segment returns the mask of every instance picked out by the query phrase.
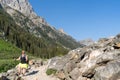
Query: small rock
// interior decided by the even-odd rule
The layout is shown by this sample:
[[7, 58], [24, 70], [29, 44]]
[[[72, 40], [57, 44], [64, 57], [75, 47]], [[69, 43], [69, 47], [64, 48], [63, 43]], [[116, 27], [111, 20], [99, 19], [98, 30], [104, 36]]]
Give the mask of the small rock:
[[86, 77], [78, 76], [80, 77], [76, 80], [87, 80], [87, 78]]
[[56, 73], [56, 76], [61, 79], [63, 79], [61, 80], [65, 79], [65, 75], [63, 71], [60, 71]]
[[120, 38], [120, 33], [115, 36], [118, 38]]
[[5, 76], [1, 76], [0, 79], [1, 80], [10, 80]]
[[80, 72], [78, 68], [73, 69], [70, 73], [70, 77], [74, 80], [77, 80], [80, 75]]

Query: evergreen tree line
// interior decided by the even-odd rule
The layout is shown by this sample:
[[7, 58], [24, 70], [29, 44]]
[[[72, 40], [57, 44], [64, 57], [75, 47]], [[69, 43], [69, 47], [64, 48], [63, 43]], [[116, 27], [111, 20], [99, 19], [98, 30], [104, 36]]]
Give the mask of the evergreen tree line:
[[[35, 36], [32, 34], [31, 34], [22, 28], [20, 26], [16, 25], [15, 21], [11, 18], [9, 14], [8, 14], [2, 9], [0, 9], [0, 30], [2, 30], [4, 32], [5, 40], [11, 41], [10, 42], [18, 47], [27, 51], [36, 56], [43, 58], [51, 58], [51, 57], [63, 55], [67, 53], [69, 51], [63, 47], [63, 46], [59, 44], [53, 39], [54, 40], [50, 39], [46, 34], [43, 38], [39, 38]], [[43, 32], [40, 33], [44, 34]]]

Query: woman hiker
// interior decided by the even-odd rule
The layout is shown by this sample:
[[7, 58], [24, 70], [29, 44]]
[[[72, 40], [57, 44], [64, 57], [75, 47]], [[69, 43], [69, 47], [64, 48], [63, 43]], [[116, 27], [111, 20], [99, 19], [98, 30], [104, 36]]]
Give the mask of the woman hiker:
[[22, 74], [24, 76], [28, 67], [28, 63], [27, 65], [28, 60], [28, 56], [26, 55], [24, 50], [22, 50], [22, 52], [21, 56], [17, 59], [15, 60], [20, 60], [20, 62], [18, 66], [18, 75]]

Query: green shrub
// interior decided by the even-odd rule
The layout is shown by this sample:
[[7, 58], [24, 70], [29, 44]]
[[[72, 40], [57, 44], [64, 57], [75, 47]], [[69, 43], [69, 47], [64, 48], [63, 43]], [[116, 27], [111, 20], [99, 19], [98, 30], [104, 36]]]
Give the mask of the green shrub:
[[15, 67], [19, 62], [18, 61], [10, 60], [0, 60], [0, 73], [3, 72], [5, 72], [10, 69]]
[[48, 75], [55, 74], [57, 71], [58, 70], [52, 69], [47, 69], [46, 74]]

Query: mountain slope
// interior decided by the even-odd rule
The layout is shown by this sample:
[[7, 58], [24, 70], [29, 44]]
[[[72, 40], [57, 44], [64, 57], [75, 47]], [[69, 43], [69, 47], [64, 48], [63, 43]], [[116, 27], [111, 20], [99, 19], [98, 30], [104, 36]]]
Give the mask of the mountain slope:
[[[8, 4], [4, 1], [9, 1], [7, 0], [1, 0], [0, 3], [2, 4], [3, 8], [0, 9], [0, 29], [3, 34], [4, 32], [4, 38], [11, 42], [20, 48], [25, 50], [37, 56], [45, 58], [49, 58], [58, 55], [62, 55], [67, 53], [69, 49], [72, 49], [80, 46], [73, 38], [68, 35], [65, 34], [46, 24], [45, 25], [43, 21], [42, 23], [39, 19], [41, 19], [40, 17], [36, 16], [37, 18], [33, 17], [35, 18], [33, 19], [29, 16], [24, 15], [24, 13], [22, 13], [18, 10], [15, 9], [10, 6], [9, 6], [13, 2], [9, 2], [9, 5]], [[19, 1], [17, 0], [10, 0], [13, 1]], [[25, 1], [27, 0], [22, 0]], [[28, 4], [27, 2], [26, 4]], [[6, 12], [7, 10], [7, 14]], [[31, 13], [30, 15], [32, 15]], [[36, 21], [38, 22], [35, 22]]]

